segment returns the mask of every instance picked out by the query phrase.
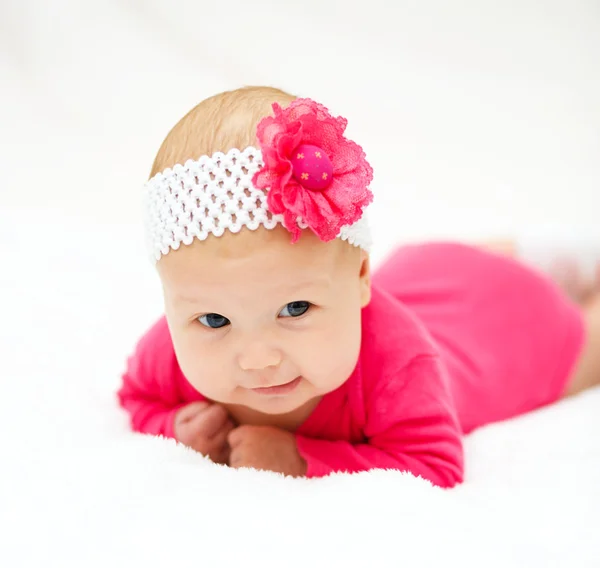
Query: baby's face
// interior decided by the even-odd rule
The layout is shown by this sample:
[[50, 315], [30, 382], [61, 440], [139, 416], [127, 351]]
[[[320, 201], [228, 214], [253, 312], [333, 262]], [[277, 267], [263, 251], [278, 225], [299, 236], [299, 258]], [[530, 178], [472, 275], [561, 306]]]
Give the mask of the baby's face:
[[340, 240], [324, 243], [308, 231], [304, 231], [300, 241], [292, 245], [289, 233], [280, 226], [273, 230], [244, 230], [236, 235], [229, 233], [171, 251], [158, 262], [158, 270], [163, 285], [166, 315], [178, 361], [185, 376], [198, 391], [211, 400], [225, 404], [246, 406], [264, 414], [281, 414], [291, 412], [316, 398], [336, 389], [350, 376], [357, 362], [361, 339], [361, 308], [368, 303], [370, 296], [370, 279], [368, 258], [365, 253]]

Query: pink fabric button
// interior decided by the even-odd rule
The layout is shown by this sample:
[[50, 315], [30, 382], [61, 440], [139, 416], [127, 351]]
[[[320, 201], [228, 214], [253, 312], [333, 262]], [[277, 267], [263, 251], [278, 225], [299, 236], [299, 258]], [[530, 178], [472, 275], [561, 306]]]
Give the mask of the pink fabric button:
[[331, 161], [325, 152], [317, 146], [305, 144], [300, 144], [292, 153], [290, 160], [292, 164], [294, 177], [304, 188], [312, 190], [324, 190], [330, 185], [333, 179], [333, 166]]

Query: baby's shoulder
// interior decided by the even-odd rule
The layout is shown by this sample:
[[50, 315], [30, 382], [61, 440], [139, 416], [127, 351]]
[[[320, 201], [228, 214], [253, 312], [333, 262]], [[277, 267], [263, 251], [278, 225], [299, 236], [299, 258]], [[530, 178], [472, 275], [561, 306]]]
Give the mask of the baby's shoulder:
[[424, 325], [409, 308], [383, 290], [373, 287], [371, 303], [362, 310], [362, 334], [360, 361], [355, 378], [360, 384], [352, 391], [362, 398], [359, 402], [365, 408], [379, 400], [382, 394], [386, 397], [395, 396], [402, 392], [402, 397], [408, 396], [406, 387], [410, 386], [420, 388], [438, 384], [443, 371], [438, 350], [434, 342]]
[[161, 316], [144, 334], [138, 341], [134, 356], [142, 368], [157, 375], [171, 375], [178, 369], [178, 365], [168, 325], [165, 316]]
[[163, 352], [164, 350], [173, 351], [173, 345], [166, 318], [163, 314], [154, 324], [153, 323], [139, 341], [137, 346], [153, 351], [158, 351]]
[[362, 330], [361, 357], [363, 363], [380, 369], [391, 368], [395, 371], [402, 369], [417, 357], [424, 356], [437, 356], [438, 352], [430, 335], [424, 325], [408, 307], [385, 291], [373, 286], [371, 301], [362, 311]]

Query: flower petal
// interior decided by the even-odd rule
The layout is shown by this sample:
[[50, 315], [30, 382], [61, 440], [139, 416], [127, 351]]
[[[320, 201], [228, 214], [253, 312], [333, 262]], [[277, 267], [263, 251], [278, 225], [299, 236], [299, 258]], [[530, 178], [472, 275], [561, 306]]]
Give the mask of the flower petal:
[[[284, 225], [293, 235], [294, 243], [301, 233], [296, 220], [300, 218], [324, 241], [337, 237], [342, 226], [352, 224], [359, 219], [365, 206], [373, 199], [368, 187], [372, 180], [372, 170], [361, 147], [343, 136], [348, 122], [342, 117], [333, 117], [325, 107], [309, 99], [298, 99], [284, 109], [275, 102], [273, 106], [274, 115], [263, 119], [257, 127], [257, 136], [263, 155], [265, 165], [253, 178], [254, 185], [259, 189], [268, 190], [267, 205], [272, 213], [284, 215]], [[322, 190], [311, 190], [302, 186], [292, 175], [292, 166], [290, 160], [292, 153], [301, 144], [311, 144], [323, 149], [333, 163], [333, 179], [330, 186]]]

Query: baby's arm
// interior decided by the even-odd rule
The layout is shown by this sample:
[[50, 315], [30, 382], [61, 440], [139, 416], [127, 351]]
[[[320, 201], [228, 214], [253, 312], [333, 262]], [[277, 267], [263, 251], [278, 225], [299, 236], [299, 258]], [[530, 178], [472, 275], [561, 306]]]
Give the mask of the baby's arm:
[[391, 377], [378, 384], [366, 401], [367, 422], [364, 430], [366, 443], [354, 444], [344, 441], [330, 441], [314, 439], [297, 435], [296, 440], [299, 453], [307, 462], [307, 477], [318, 477], [341, 471], [354, 472], [372, 469], [399, 469], [424, 478], [441, 487], [450, 487], [463, 480], [463, 453], [460, 428], [457, 421], [443, 371], [436, 358], [426, 355], [417, 357], [395, 377]]
[[177, 380], [179, 370], [166, 323], [163, 317], [146, 333], [138, 343], [134, 353], [129, 357], [126, 370], [122, 378], [122, 385], [117, 394], [122, 407], [129, 413], [133, 430], [140, 432], [174, 438], [175, 415], [185, 404], [178, 389]]
[[220, 405], [208, 401], [190, 387], [192, 395], [186, 399], [181, 392], [182, 385], [187, 383], [179, 367], [166, 322], [163, 317], [140, 340], [133, 355], [129, 357], [126, 371], [123, 376], [123, 383], [118, 393], [120, 403], [130, 415], [132, 428], [138, 432], [174, 438], [218, 463], [227, 463], [229, 456], [229, 447], [226, 439], [234, 426], [225, 408]]

